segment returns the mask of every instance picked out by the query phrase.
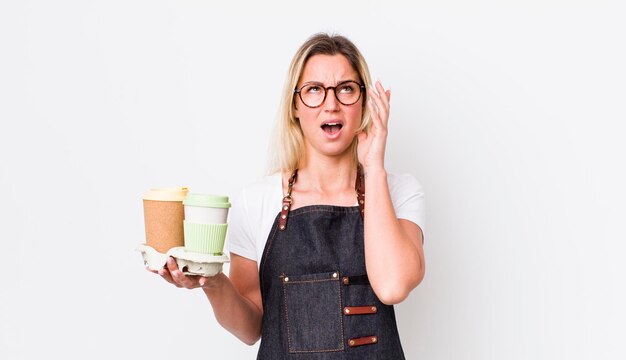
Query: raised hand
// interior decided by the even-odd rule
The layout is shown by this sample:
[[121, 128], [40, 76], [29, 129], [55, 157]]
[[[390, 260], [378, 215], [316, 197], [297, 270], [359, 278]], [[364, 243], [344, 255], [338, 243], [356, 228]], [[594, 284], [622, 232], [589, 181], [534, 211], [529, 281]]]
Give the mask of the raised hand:
[[357, 149], [359, 162], [363, 165], [365, 169], [384, 169], [384, 159], [387, 137], [387, 128], [389, 116], [391, 91], [384, 89], [380, 81], [375, 82], [374, 89], [368, 88], [368, 101], [367, 105], [371, 115], [372, 126], [369, 133], [362, 132], [358, 134], [358, 147]]

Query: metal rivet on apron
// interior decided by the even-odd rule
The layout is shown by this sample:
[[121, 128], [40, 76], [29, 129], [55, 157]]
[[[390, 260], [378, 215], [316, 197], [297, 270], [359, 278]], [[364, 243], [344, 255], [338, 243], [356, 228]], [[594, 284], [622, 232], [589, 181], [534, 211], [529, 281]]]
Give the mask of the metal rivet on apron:
[[337, 278], [338, 274], [336, 272], [332, 274], [333, 279], [334, 278]]
[[282, 219], [286, 219], [286, 215], [282, 215], [281, 217]]
[[284, 210], [288, 210], [288, 206], [284, 206], [283, 209]]
[[372, 337], [371, 340], [374, 344], [375, 343], [377, 342], [377, 337]]
[[377, 312], [377, 310], [376, 306], [372, 306], [371, 308], [372, 312]]
[[349, 345], [354, 346], [355, 345], [355, 341], [354, 340], [350, 340], [349, 343]]
[[362, 204], [364, 204], [364, 200], [360, 200], [358, 201]]
[[347, 315], [348, 314], [350, 313], [350, 309], [346, 308], [345, 307], [344, 311]]
[[281, 230], [284, 230], [285, 228], [284, 224], [283, 226], [282, 224], [280, 227]]
[[286, 276], [284, 279], [284, 282], [288, 282], [289, 280], [288, 276], [287, 278]]

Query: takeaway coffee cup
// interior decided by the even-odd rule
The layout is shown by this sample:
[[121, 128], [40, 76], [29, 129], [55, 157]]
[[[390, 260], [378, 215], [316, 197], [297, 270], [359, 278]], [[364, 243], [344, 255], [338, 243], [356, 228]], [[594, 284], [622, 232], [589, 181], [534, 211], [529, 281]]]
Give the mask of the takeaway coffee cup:
[[188, 193], [188, 189], [183, 187], [178, 187], [174, 188], [155, 188], [151, 189], [144, 194], [143, 199], [146, 239], [146, 244], [163, 254], [173, 247], [184, 246], [184, 230], [183, 226], [184, 216], [184, 212], [183, 201]]
[[186, 251], [209, 254], [219, 255], [222, 253], [227, 229], [227, 218], [229, 209], [231, 205], [227, 196], [203, 194], [195, 194], [189, 193], [183, 201], [184, 209], [184, 245]]

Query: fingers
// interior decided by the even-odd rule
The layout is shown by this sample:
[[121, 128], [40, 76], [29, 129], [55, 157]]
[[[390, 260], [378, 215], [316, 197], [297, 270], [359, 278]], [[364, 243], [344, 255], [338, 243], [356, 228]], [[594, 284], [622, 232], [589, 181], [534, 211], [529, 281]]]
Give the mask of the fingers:
[[172, 276], [169, 270], [165, 268], [158, 270], [158, 274], [164, 279], [168, 282], [180, 288], [181, 287], [183, 287], [175, 281]]
[[207, 286], [211, 286], [212, 282], [206, 277], [191, 275], [186, 275], [179, 269], [176, 261], [173, 257], [169, 257], [164, 268], [158, 270], [152, 270], [146, 267], [146, 270], [153, 273], [159, 274], [163, 279], [179, 288], [183, 288], [192, 289]]
[[185, 276], [181, 270], [179, 270], [175, 260], [171, 257], [169, 257], [166, 263], [166, 267], [158, 270], [150, 270], [149, 268], [145, 268], [150, 272], [159, 274], [163, 279], [179, 288], [183, 288], [182, 287], [190, 289], [198, 287], [197, 281], [191, 277]]
[[370, 95], [370, 99], [375, 99], [373, 101], [380, 100], [380, 104], [377, 101], [377, 105], [382, 105], [378, 107], [382, 108], [389, 109], [390, 103], [391, 89], [385, 90], [380, 81], [376, 81], [373, 88], [372, 87], [368, 88], [368, 94]]
[[375, 82], [375, 87], [379, 95], [379, 97], [384, 105], [385, 109], [389, 109], [390, 103], [389, 105], [390, 90], [385, 90], [382, 85], [380, 81]]
[[170, 275], [175, 284], [179, 287], [183, 287], [188, 289], [192, 289], [198, 287], [198, 280], [194, 277], [187, 276], [179, 269], [175, 260], [170, 256], [167, 261], [167, 266]]
[[370, 110], [370, 116], [374, 122], [380, 121], [379, 120], [379, 118], [377, 108], [376, 110], [370, 95], [370, 97], [367, 102], [368, 109]]
[[172, 256], [170, 256], [167, 258], [166, 265], [167, 267], [170, 272], [178, 270], [178, 265], [175, 260]]
[[375, 90], [370, 88], [368, 91], [369, 97], [368, 106], [372, 115], [373, 120], [375, 125], [378, 121], [382, 125], [387, 126], [390, 105], [389, 103], [391, 94], [390, 90], [385, 90], [379, 80], [374, 84]]

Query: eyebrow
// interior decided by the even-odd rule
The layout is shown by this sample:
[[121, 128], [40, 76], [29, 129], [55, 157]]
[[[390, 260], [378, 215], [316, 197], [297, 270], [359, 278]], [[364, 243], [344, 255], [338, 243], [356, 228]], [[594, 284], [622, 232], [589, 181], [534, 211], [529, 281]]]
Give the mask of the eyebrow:
[[[303, 83], [302, 83], [301, 87], [307, 85], [320, 85], [324, 86], [326, 85], [322, 82], [316, 81], [308, 81]], [[354, 82], [359, 83], [359, 81], [352, 79], [345, 79], [347, 80], [342, 80], [336, 83], [334, 86], [336, 86], [343, 83], [351, 81]]]

